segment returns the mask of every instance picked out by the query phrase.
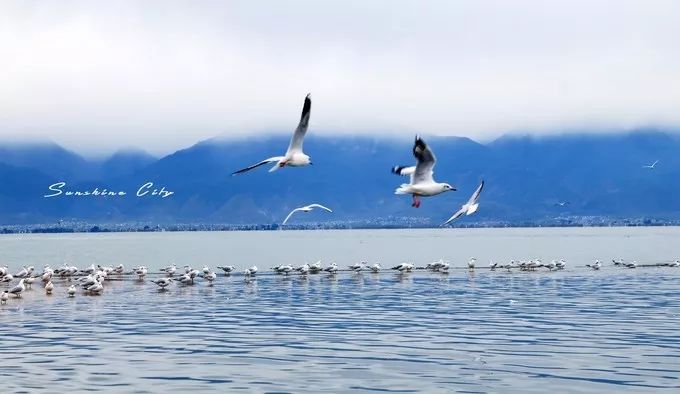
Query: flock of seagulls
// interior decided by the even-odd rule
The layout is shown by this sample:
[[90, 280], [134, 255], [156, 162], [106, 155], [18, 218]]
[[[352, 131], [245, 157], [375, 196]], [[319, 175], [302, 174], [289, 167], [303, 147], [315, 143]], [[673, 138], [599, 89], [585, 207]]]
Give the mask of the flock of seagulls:
[[[25, 266], [13, 276], [7, 266], [0, 266], [0, 283], [6, 283], [9, 287], [0, 293], [0, 304], [6, 303], [11, 296], [18, 298], [36, 282], [42, 283], [46, 295], [52, 295], [55, 289], [52, 279], [60, 279], [70, 284], [65, 291], [66, 296], [75, 297], [79, 287], [84, 295], [102, 295], [106, 281], [118, 277], [133, 276], [143, 283], [149, 273], [147, 266], [140, 266], [126, 272], [122, 264], [117, 266], [102, 266], [93, 264], [83, 270], [69, 264], [54, 270], [46, 265], [41, 273], [36, 273], [33, 266]], [[357, 262], [341, 268], [334, 262], [324, 266], [320, 260], [312, 264], [306, 263], [297, 267], [290, 264], [283, 264], [272, 267], [271, 271], [278, 275], [287, 275], [296, 274], [302, 276], [324, 273], [333, 276], [339, 272], [348, 272], [359, 273], [364, 272], [379, 273], [384, 269], [379, 261], [372, 264], [365, 261]], [[203, 266], [200, 270], [187, 265], [180, 269], [174, 264], [159, 270], [156, 274], [163, 275], [148, 281], [158, 286], [159, 290], [164, 291], [174, 283], [186, 286], [194, 285], [198, 277], [210, 286], [218, 277], [217, 273], [207, 266]], [[504, 264], [491, 261], [488, 266], [488, 270], [495, 271], [500, 269], [526, 271], [536, 271], [543, 268], [549, 271], [557, 271], [566, 269], [568, 263], [563, 259], [544, 262], [538, 258], [530, 260], [513, 260]], [[403, 262], [389, 269], [401, 274], [421, 270], [448, 274], [452, 266], [450, 262], [441, 259], [419, 267], [411, 262]], [[251, 281], [258, 272], [258, 267], [253, 265], [240, 271], [246, 282]], [[637, 268], [639, 264], [635, 261], [627, 262], [622, 259], [612, 259], [614, 267]], [[239, 273], [238, 268], [231, 266], [216, 266], [227, 276]], [[599, 259], [584, 266], [593, 270], [600, 270], [604, 265]], [[470, 258], [466, 267], [470, 272], [478, 269], [477, 258]], [[653, 265], [660, 267], [680, 267], [680, 259], [675, 261]], [[15, 279], [19, 281], [12, 286]]]
[[[410, 182], [402, 184], [395, 190], [395, 194], [412, 196], [412, 207], [417, 208], [421, 207], [421, 197], [432, 197], [446, 192], [458, 190], [453, 186], [447, 183], [436, 182], [433, 177], [436, 158], [432, 150], [421, 137], [416, 136], [412, 151], [417, 163], [413, 166], [396, 166], [392, 168], [392, 172], [397, 175], [410, 177]], [[268, 172], [273, 172], [279, 169], [287, 167], [301, 167], [312, 165], [311, 157], [303, 152], [303, 142], [308, 129], [311, 111], [311, 98], [309, 93], [305, 98], [299, 123], [292, 136], [286, 153], [282, 156], [274, 156], [233, 172], [232, 175], [239, 175], [265, 165], [275, 163]], [[447, 225], [463, 215], [470, 215], [476, 212], [479, 206], [478, 201], [484, 182], [480, 184], [468, 202], [441, 226]], [[317, 207], [332, 213], [331, 209], [319, 204], [312, 204], [293, 209], [281, 224], [286, 224], [293, 214], [297, 212], [310, 212]]]

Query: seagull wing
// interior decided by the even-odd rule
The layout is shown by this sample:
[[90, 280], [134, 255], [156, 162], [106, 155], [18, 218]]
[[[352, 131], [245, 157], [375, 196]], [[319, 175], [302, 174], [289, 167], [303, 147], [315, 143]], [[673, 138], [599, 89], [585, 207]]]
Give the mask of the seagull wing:
[[481, 181], [480, 185], [478, 187], [469, 199], [468, 204], [473, 204], [477, 202], [484, 186], [484, 181]]
[[391, 169], [391, 170], [393, 174], [404, 176], [409, 176], [415, 173], [416, 167], [414, 166], [396, 166]]
[[461, 209], [452, 215], [447, 221], [442, 224], [442, 226], [444, 226], [455, 220], [460, 217], [464, 214], [466, 210], [465, 208], [461, 208]]
[[293, 210], [292, 210], [284, 220], [282, 223], [282, 225], [285, 225], [292, 215], [297, 212], [301, 210], [303, 208], [297, 208]]
[[287, 152], [287, 156], [292, 153], [297, 153], [303, 151], [303, 140], [308, 128], [311, 110], [311, 101], [310, 94], [308, 94], [305, 99], [302, 112], [300, 121], [291, 139]]
[[237, 175], [243, 173], [244, 173], [253, 169], [269, 163], [276, 162], [277, 162], [285, 158], [286, 157], [280, 156], [275, 156], [277, 157], [272, 157], [264, 160], [248, 167], [238, 170], [231, 174], [233, 175]]
[[433, 169], [436, 162], [436, 158], [434, 154], [427, 144], [419, 137], [417, 135], [413, 149], [413, 154], [418, 161], [411, 179], [411, 184], [426, 183], [434, 182], [433, 177]]
[[320, 204], [318, 204], [314, 203], [316, 204], [311, 204], [306, 207], [309, 208], [319, 208], [327, 211], [332, 213], [333, 212], [331, 209], [324, 206]]

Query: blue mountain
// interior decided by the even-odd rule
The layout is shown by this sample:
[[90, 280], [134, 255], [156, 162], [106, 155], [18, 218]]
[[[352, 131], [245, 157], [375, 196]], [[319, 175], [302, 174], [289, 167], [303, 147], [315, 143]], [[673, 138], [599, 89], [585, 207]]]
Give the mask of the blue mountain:
[[[680, 174], [680, 138], [674, 133], [652, 130], [610, 134], [569, 134], [545, 137], [508, 135], [484, 144], [460, 137], [426, 137], [438, 158], [434, 178], [456, 185], [458, 191], [426, 199], [420, 209], [411, 208], [409, 196], [394, 196], [394, 189], [407, 179], [390, 174], [390, 168], [396, 164], [411, 165], [414, 161], [411, 152], [412, 139], [356, 136], [322, 137], [310, 134], [305, 142], [305, 149], [315, 165], [303, 168], [287, 168], [270, 174], [265, 167], [234, 177], [231, 172], [267, 157], [278, 155], [288, 145], [288, 138], [276, 135], [237, 140], [214, 138], [158, 159], [141, 152], [121, 153], [105, 161], [88, 161], [67, 150], [58, 168], [47, 165], [61, 149], [53, 146], [44, 153], [26, 148], [13, 150], [4, 145], [0, 151], [0, 179], [4, 183], [0, 192], [0, 223], [49, 221], [66, 218], [100, 222], [146, 221], [164, 223], [184, 222], [203, 223], [279, 223], [291, 208], [314, 202], [333, 207], [334, 215], [315, 214], [301, 215], [295, 221], [358, 220], [407, 218], [433, 224], [441, 223], [466, 200], [482, 179], [486, 181], [479, 213], [462, 219], [459, 223], [492, 222], [521, 223], [535, 221], [557, 221], [566, 217], [600, 216], [619, 218], [680, 219], [679, 185], [675, 181]], [[43, 198], [48, 185], [63, 179], [71, 190], [109, 189], [128, 191], [126, 197], [71, 197]], [[155, 196], [134, 197], [136, 190], [148, 182], [154, 183], [151, 189], [164, 187], [175, 194], [165, 199]], [[641, 167], [656, 160], [661, 162], [652, 170]]]

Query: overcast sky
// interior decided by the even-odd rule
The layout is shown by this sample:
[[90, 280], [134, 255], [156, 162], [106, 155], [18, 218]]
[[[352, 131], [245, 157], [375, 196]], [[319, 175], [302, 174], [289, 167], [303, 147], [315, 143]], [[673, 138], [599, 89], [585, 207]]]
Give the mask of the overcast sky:
[[0, 1], [0, 139], [46, 137], [79, 151], [110, 151], [122, 146], [137, 146], [155, 153], [164, 153], [216, 135], [240, 135], [294, 129], [305, 94], [311, 91], [313, 100], [310, 133], [424, 133], [468, 136], [483, 141], [508, 132], [554, 133], [569, 130], [610, 130], [649, 126], [678, 127], [680, 123], [680, 1], [576, 1], [391, 1], [97, 1]]

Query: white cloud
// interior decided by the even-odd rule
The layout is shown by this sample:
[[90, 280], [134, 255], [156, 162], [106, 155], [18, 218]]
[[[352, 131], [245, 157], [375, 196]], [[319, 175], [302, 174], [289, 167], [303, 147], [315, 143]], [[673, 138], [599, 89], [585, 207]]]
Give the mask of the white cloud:
[[18, 134], [51, 138], [77, 149], [106, 150], [134, 144], [159, 153], [219, 134], [242, 134], [294, 128], [304, 94], [313, 92], [312, 129], [320, 132], [390, 131], [408, 133], [415, 130], [487, 139], [512, 130], [544, 132], [583, 129], [631, 128], [645, 125], [680, 126], [680, 3], [673, 1], [344, 1], [328, 2], [307, 1], [171, 2], [8, 1], [0, 3], [0, 138]]

